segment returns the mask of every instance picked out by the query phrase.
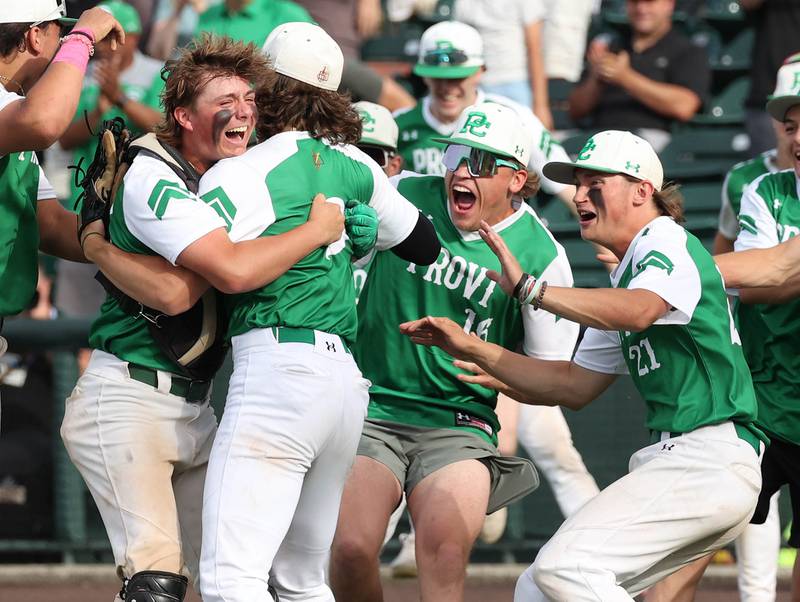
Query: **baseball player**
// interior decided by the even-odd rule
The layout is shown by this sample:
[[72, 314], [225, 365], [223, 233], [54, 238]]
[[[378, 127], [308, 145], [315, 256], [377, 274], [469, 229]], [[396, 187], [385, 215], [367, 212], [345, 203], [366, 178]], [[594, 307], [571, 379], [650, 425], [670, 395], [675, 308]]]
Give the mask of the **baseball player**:
[[[78, 21], [66, 18], [65, 3], [54, 0], [26, 0], [26, 2], [0, 2], [0, 130], [0, 195], [3, 199], [3, 225], [0, 231], [0, 287], [0, 331], [3, 317], [14, 315], [27, 308], [33, 296], [37, 282], [39, 250], [73, 260], [85, 260], [74, 235], [76, 228], [76, 217], [61, 207], [52, 188], [39, 165], [34, 151], [46, 148], [56, 141], [67, 127], [77, 104], [88, 59], [94, 42], [109, 37], [113, 46], [124, 41], [124, 34], [118, 22], [105, 11], [94, 9], [84, 12]], [[61, 40], [62, 30], [74, 25], [71, 32]], [[0, 355], [6, 349], [5, 340], [0, 337]]]
[[[567, 161], [569, 156], [529, 108], [501, 95], [486, 93], [479, 88], [484, 70], [483, 43], [480, 33], [471, 26], [456, 21], [446, 21], [431, 26], [422, 35], [417, 63], [413, 67], [414, 73], [423, 78], [430, 92], [415, 107], [395, 114], [400, 133], [398, 149], [408, 169], [425, 174], [444, 175], [444, 168], [441, 161], [444, 144], [436, 139], [453, 134], [457, 118], [464, 108], [475, 103], [489, 101], [512, 107], [520, 116], [520, 128], [529, 138], [530, 156], [527, 167], [529, 172], [539, 174], [542, 190], [559, 198], [572, 208], [573, 185], [553, 181], [541, 172], [544, 165], [549, 160]], [[598, 492], [597, 484], [587, 470], [579, 453], [574, 447], [568, 426], [559, 408], [523, 407], [501, 395], [497, 408], [503, 427], [499, 443], [501, 451], [511, 454], [515, 452], [518, 440], [546, 477], [563, 514], [567, 516]], [[488, 519], [481, 539], [490, 542], [498, 540], [505, 527], [505, 509]]]
[[[187, 375], [184, 364], [156, 339], [156, 332], [167, 328], [167, 318], [137, 305], [131, 312], [124, 297], [111, 292], [91, 329], [89, 342], [94, 351], [67, 404], [61, 432], [68, 453], [84, 479], [103, 518], [123, 585], [118, 600], [183, 600], [187, 585], [184, 569], [196, 576], [199, 558], [202, 491], [207, 460], [216, 429], [216, 419], [208, 402], [214, 366]], [[256, 124], [255, 91], [270, 84], [273, 75], [259, 49], [223, 38], [203, 38], [170, 64], [164, 95], [165, 116], [156, 136], [150, 134], [142, 139], [148, 148], [137, 153], [124, 176], [122, 192], [112, 210], [109, 232], [115, 245], [117, 261], [108, 260], [110, 246], [95, 229], [83, 234], [82, 243], [89, 257], [97, 259], [113, 283], [134, 288], [127, 294], [140, 299], [141, 287], [175, 289], [164, 293], [166, 312], [175, 313], [191, 306], [209, 284], [229, 292], [242, 292], [270, 281], [312, 250], [340, 238], [343, 220], [339, 208], [318, 200], [307, 223], [281, 235], [233, 245], [226, 232], [238, 208], [216, 195], [197, 196], [197, 180], [216, 160], [243, 153]], [[201, 303], [203, 332], [187, 353], [202, 349], [204, 339], [219, 340], [223, 335], [213, 321], [225, 317], [206, 308], [206, 296]], [[139, 257], [181, 267], [161, 269], [147, 279], [145, 271], [153, 262], [136, 262]], [[191, 328], [178, 323], [178, 338]]]
[[403, 159], [397, 152], [398, 137], [399, 133], [397, 124], [388, 109], [382, 106], [368, 101], [358, 101], [353, 106], [360, 115], [362, 122], [362, 133], [358, 142], [357, 147], [374, 160], [384, 171], [390, 177], [399, 174], [403, 166]]
[[354, 468], [346, 488], [332, 551], [331, 582], [338, 600], [381, 600], [378, 557], [389, 517], [405, 495], [416, 531], [416, 550], [422, 600], [461, 600], [468, 557], [486, 516], [533, 489], [537, 482], [531, 465], [522, 459], [500, 456], [496, 447], [499, 424], [494, 412], [495, 394], [460, 382], [447, 356], [412, 346], [395, 326], [423, 312], [442, 312], [458, 321], [464, 331], [513, 349], [519, 344], [534, 357], [569, 359], [577, 336], [577, 325], [542, 312], [537, 314], [506, 298], [485, 274], [499, 264], [489, 249], [479, 241], [476, 231], [483, 218], [494, 224], [536, 272], [569, 287], [573, 281], [564, 251], [521, 198], [536, 193], [537, 176], [526, 170], [531, 149], [514, 110], [492, 102], [468, 107], [460, 117], [454, 134], [445, 141], [446, 177], [402, 173], [395, 182], [398, 190], [436, 223], [443, 248], [437, 261], [427, 269], [385, 253], [377, 253], [359, 303], [360, 327], [355, 353], [366, 376], [373, 381], [369, 409]]
[[749, 522], [761, 484], [759, 457], [765, 435], [753, 424], [756, 416], [755, 396], [718, 269], [699, 241], [677, 224], [682, 212], [680, 197], [672, 186], [663, 186], [663, 171], [657, 155], [646, 141], [628, 132], [604, 131], [590, 137], [574, 163], [550, 162], [544, 170], [552, 180], [577, 183], [576, 202], [583, 237], [608, 247], [620, 261], [611, 275], [613, 288], [584, 290], [549, 286], [546, 279], [524, 274], [503, 240], [485, 223], [480, 233], [502, 261], [503, 273], [493, 275], [505, 292], [525, 304], [589, 326], [572, 362], [544, 361], [519, 355], [466, 334], [460, 326], [444, 318], [423, 318], [400, 327], [416, 343], [439, 346], [477, 374], [461, 376], [466, 381], [500, 388], [519, 400], [540, 405], [554, 402], [578, 410], [602, 393], [620, 373], [629, 373], [646, 404], [651, 444], [632, 455], [629, 473], [599, 493], [565, 521], [517, 582], [515, 601], [554, 600], [628, 600], [664, 576], [733, 540]]
[[[760, 602], [776, 599], [778, 560], [781, 538], [778, 505], [779, 492], [775, 492], [770, 503], [770, 511], [764, 525], [749, 525], [735, 541], [736, 557], [739, 568], [737, 575], [740, 596], [743, 602]], [[723, 185], [719, 227], [714, 243], [714, 252], [718, 254], [732, 251], [739, 230], [738, 217], [742, 196], [746, 187], [763, 174], [778, 172], [793, 167], [792, 138], [784, 132], [784, 123], [774, 119], [773, 124], [777, 142], [777, 147], [736, 165], [727, 173]], [[679, 592], [688, 599], [692, 599], [702, 574], [711, 560], [710, 556], [678, 572], [653, 587], [648, 593], [648, 598], [656, 601], [672, 599]], [[751, 332], [761, 329], [758, 308], [738, 303], [736, 297], [732, 297], [734, 313], [742, 340], [745, 357], [749, 365], [761, 355], [760, 347], [762, 343], [759, 336], [752, 337]], [[800, 93], [800, 53], [787, 58], [777, 75], [774, 97]]]
[[[250, 602], [269, 599], [270, 581], [282, 600], [334, 600], [324, 578], [326, 560], [336, 524], [342, 488], [354, 457], [366, 409], [368, 382], [362, 377], [350, 351], [357, 328], [351, 257], [364, 255], [375, 241], [349, 235], [313, 252], [272, 283], [253, 292], [228, 298], [234, 365], [225, 411], [211, 452], [204, 494], [201, 588], [205, 602]], [[289, 22], [274, 29], [263, 48], [277, 74], [276, 83], [258, 96], [260, 143], [240, 157], [219, 162], [203, 176], [199, 191], [204, 198], [218, 198], [236, 208], [229, 234], [241, 244], [284, 232], [305, 220], [312, 197], [321, 191], [331, 204], [371, 206], [380, 220], [376, 245], [415, 263], [429, 264], [439, 255], [439, 245], [432, 223], [394, 189], [378, 165], [354, 146], [361, 134], [361, 120], [346, 97], [336, 92], [342, 75], [343, 55], [337, 44], [317, 25]]]
[[[792, 500], [793, 526], [788, 542], [791, 547], [800, 547], [800, 493], [800, 473], [797, 469], [797, 458], [800, 451], [800, 417], [796, 401], [800, 392], [800, 363], [796, 351], [800, 286], [795, 280], [783, 286], [740, 290], [741, 310], [748, 309], [748, 326], [743, 335], [759, 406], [758, 425], [769, 434], [771, 443], [762, 461], [763, 486], [752, 522], [759, 525], [767, 519], [772, 496], [783, 484], [788, 484]], [[769, 248], [800, 235], [800, 196], [797, 189], [800, 175], [800, 92], [795, 75], [788, 64], [779, 71], [779, 88], [767, 104], [767, 110], [774, 119], [783, 123], [783, 135], [791, 140], [792, 169], [762, 175], [746, 188], [741, 200], [739, 215], [739, 232], [735, 244], [736, 251]], [[793, 597], [800, 595], [800, 563], [796, 562], [793, 574]], [[780, 82], [791, 84], [782, 88]]]

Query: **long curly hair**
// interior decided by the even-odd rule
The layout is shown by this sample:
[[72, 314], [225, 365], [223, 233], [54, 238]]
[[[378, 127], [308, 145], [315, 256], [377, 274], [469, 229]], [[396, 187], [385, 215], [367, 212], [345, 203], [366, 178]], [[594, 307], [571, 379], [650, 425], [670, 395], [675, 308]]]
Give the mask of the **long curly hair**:
[[161, 75], [165, 82], [165, 87], [160, 97], [164, 108], [163, 120], [155, 127], [156, 135], [165, 142], [179, 148], [181, 143], [182, 128], [174, 116], [175, 108], [192, 106], [208, 82], [219, 77], [237, 77], [249, 82], [257, 93], [261, 90], [272, 87], [275, 75], [262, 51], [254, 44], [235, 41], [230, 38], [204, 33], [201, 37], [180, 52], [179, 58], [166, 62]]
[[256, 130], [259, 140], [265, 140], [273, 135], [288, 130], [307, 131], [314, 138], [319, 139], [323, 138], [334, 144], [356, 144], [361, 137], [362, 123], [360, 116], [352, 107], [350, 95], [321, 89], [281, 74], [276, 74], [274, 85], [257, 90], [256, 100], [259, 116]]

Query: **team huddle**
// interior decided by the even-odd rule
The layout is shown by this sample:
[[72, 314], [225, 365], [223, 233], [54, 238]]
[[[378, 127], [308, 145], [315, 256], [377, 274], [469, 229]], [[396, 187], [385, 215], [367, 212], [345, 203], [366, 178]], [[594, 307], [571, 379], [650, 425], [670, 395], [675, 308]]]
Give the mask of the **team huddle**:
[[[23, 24], [18, 79], [1, 76], [0, 119], [10, 116], [27, 130], [0, 141], [0, 180], [8, 210], [1, 237], [12, 253], [3, 257], [1, 316], [17, 314], [33, 293], [37, 250], [96, 264], [108, 294], [90, 334], [91, 358], [66, 405], [61, 437], [101, 513], [122, 585], [117, 601], [176, 602], [185, 598], [190, 578], [206, 602], [382, 600], [379, 554], [404, 504], [413, 524], [422, 600], [462, 600], [469, 553], [490, 516], [538, 487], [535, 465], [502, 445], [498, 403], [523, 403], [521, 441], [553, 487], [566, 520], [517, 582], [514, 600], [627, 600], [734, 540], [753, 522], [765, 522], [773, 493], [785, 482], [797, 487], [798, 423], [777, 362], [798, 362], [784, 334], [799, 315], [800, 232], [800, 89], [781, 80], [768, 109], [784, 130], [791, 168], [759, 175], [741, 196], [734, 252], [713, 257], [683, 226], [681, 198], [650, 144], [632, 133], [612, 130], [595, 133], [572, 162], [529, 109], [478, 88], [483, 65], [478, 32], [458, 22], [439, 23], [423, 34], [417, 71], [424, 79], [462, 82], [470, 102], [446, 120], [434, 94], [395, 121], [386, 109], [339, 94], [343, 53], [326, 31], [310, 23], [287, 23], [274, 29], [262, 47], [205, 34], [164, 67], [163, 116], [155, 132], [129, 141], [118, 123], [106, 130], [85, 180], [80, 216], [62, 210], [32, 151], [48, 146], [73, 115], [87, 60], [103, 37], [122, 44], [124, 31], [108, 12], [91, 8], [75, 24], [56, 0], [30, 0], [1, 8], [2, 26]], [[632, 454], [629, 473], [600, 492], [574, 449], [559, 406], [580, 410], [627, 373], [644, 399], [650, 444]], [[566, 252], [527, 203], [540, 187], [574, 205], [583, 238], [604, 248], [615, 264], [608, 288], [575, 289]], [[234, 367], [219, 425], [209, 402], [212, 381], [229, 347]], [[761, 340], [741, 340], [728, 294], [750, 305]], [[398, 147], [398, 125], [415, 133]], [[539, 441], [551, 437], [559, 453], [551, 454]], [[51, 114], [47, 130], [31, 114]]]

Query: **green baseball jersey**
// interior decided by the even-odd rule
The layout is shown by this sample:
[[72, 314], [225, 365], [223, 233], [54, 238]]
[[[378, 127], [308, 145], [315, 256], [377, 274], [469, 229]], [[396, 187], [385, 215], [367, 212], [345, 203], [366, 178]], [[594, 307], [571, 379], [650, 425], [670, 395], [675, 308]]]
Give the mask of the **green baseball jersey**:
[[302, 6], [287, 0], [252, 0], [244, 5], [241, 9], [235, 12], [230, 12], [223, 1], [210, 7], [200, 15], [197, 29], [197, 33], [208, 32], [223, 36], [228, 36], [236, 40], [255, 43], [259, 47], [263, 45], [267, 37], [274, 28], [284, 23], [291, 22], [313, 22], [311, 16]]
[[[286, 232], [306, 222], [313, 198], [318, 192], [342, 208], [348, 199], [367, 203], [377, 212], [380, 222], [376, 248], [385, 249], [398, 245], [411, 233], [419, 217], [418, 210], [398, 193], [378, 165], [353, 145], [334, 145], [312, 138], [306, 132], [283, 132], [250, 149], [242, 156], [220, 161], [202, 177], [199, 191], [204, 202], [227, 208], [231, 240], [239, 241]], [[230, 337], [258, 328], [284, 326], [313, 329], [341, 336], [350, 344], [355, 339], [357, 324], [351, 262], [351, 243], [344, 232], [338, 241], [313, 251], [282, 276], [262, 288], [247, 293], [227, 296], [230, 313]]]
[[741, 204], [741, 198], [747, 185], [751, 183], [765, 173], [774, 173], [778, 171], [776, 163], [777, 149], [771, 149], [749, 160], [734, 165], [728, 172], [724, 180], [722, 191], [722, 200], [719, 221], [719, 230], [722, 235], [732, 241], [736, 239], [738, 232], [738, 216]]
[[[785, 303], [765, 305], [740, 306], [740, 310], [747, 310], [752, 322], [743, 333], [747, 356], [759, 404], [759, 425], [773, 435], [795, 444], [800, 444], [800, 404], [796, 403], [800, 396], [800, 356], [796, 339], [800, 333], [800, 299]], [[771, 247], [800, 234], [800, 198], [798, 194], [798, 179], [792, 169], [762, 176], [746, 188], [742, 198], [739, 219], [740, 230], [735, 243], [735, 251]]]
[[[458, 231], [449, 217], [446, 188], [442, 177], [404, 173], [394, 179], [399, 191], [431, 219], [437, 231], [442, 247], [436, 263], [423, 267], [402, 260], [392, 253], [375, 253], [358, 305], [359, 329], [354, 355], [363, 373], [373, 384], [370, 390], [369, 417], [435, 428], [471, 428], [494, 444], [499, 426], [494, 410], [497, 395], [485, 388], [459, 381], [450, 356], [440, 349], [416, 345], [399, 332], [398, 324], [428, 315], [448, 317], [483, 339], [514, 350], [520, 347], [530, 356], [551, 360], [567, 360], [571, 358], [578, 331], [576, 324], [542, 311], [536, 311], [508, 297], [487, 275], [488, 270], [501, 270], [499, 260], [476, 232]], [[494, 226], [527, 271], [557, 286], [572, 286], [572, 274], [564, 251], [528, 206], [524, 203], [513, 214]]]
[[[426, 95], [414, 108], [399, 111], [394, 114], [399, 130], [398, 151], [404, 159], [405, 168], [418, 173], [444, 176], [445, 170], [442, 160], [445, 144], [432, 139], [438, 137], [447, 137], [454, 133], [456, 122], [444, 123], [438, 120], [431, 111], [431, 97]], [[519, 115], [520, 127], [529, 132], [531, 139], [531, 153], [528, 165], [528, 169], [538, 174], [541, 180], [542, 189], [549, 194], [557, 194], [564, 189], [564, 185], [545, 178], [542, 173], [543, 166], [549, 161], [570, 161], [562, 146], [557, 142], [530, 109], [500, 95], [485, 93], [479, 89], [476, 102], [494, 102], [512, 108]]]
[[[174, 264], [182, 251], [191, 244], [216, 229], [227, 227], [225, 208], [205, 203], [187, 189], [184, 183], [166, 163], [153, 157], [138, 154], [126, 174], [111, 211], [109, 231], [112, 242], [124, 251], [146, 255], [160, 255]], [[109, 296], [102, 305], [100, 314], [92, 325], [89, 341], [91, 347], [110, 353], [123, 360], [158, 370], [176, 373], [180, 371], [178, 366], [163, 353], [153, 340], [144, 317], [128, 315], [120, 309], [117, 301]]]
[[620, 263], [611, 275], [612, 285], [617, 288], [650, 290], [660, 296], [671, 308], [652, 325], [641, 332], [610, 332], [589, 328], [575, 356], [575, 362], [582, 367], [602, 373], [630, 374], [647, 407], [646, 424], [650, 430], [681, 433], [730, 420], [747, 425], [756, 419], [756, 400], [739, 338], [730, 313], [722, 279], [712, 258], [699, 240], [668, 217], [659, 217], [651, 222], [636, 235]]
[[[37, 219], [37, 201], [56, 198], [55, 192], [42, 171], [34, 151], [11, 153], [0, 158], [0, 221], [3, 225], [0, 231], [0, 296], [0, 317], [15, 315], [25, 309], [33, 298], [38, 278], [38, 257], [39, 235]], [[18, 95], [7, 91], [0, 85], [0, 111], [10, 104], [23, 98]]]
[[[125, 96], [133, 100], [147, 105], [160, 111], [160, 105], [158, 95], [150, 92], [151, 88], [159, 91], [164, 86], [160, 76], [160, 68], [162, 63], [136, 52], [133, 64], [120, 75], [120, 86]], [[91, 112], [96, 109], [100, 95], [100, 87], [93, 79], [88, 79], [81, 93], [76, 113], [76, 119], [83, 121], [85, 112]], [[73, 155], [73, 164], [85, 167], [89, 165], [93, 159], [97, 144], [97, 138], [93, 135], [87, 142], [75, 149]], [[118, 117], [126, 118], [125, 114], [117, 107], [113, 106], [101, 116], [101, 120], [109, 120]], [[71, 201], [68, 205], [69, 209], [78, 210], [75, 204], [80, 192], [75, 183], [74, 178], [71, 178]], [[139, 134], [130, 119], [125, 120], [135, 137]]]

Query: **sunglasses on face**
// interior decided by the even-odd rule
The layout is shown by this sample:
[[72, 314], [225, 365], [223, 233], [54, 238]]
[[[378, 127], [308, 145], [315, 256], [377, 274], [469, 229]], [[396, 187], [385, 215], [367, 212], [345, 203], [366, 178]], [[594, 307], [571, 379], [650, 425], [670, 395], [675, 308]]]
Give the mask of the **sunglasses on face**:
[[467, 62], [468, 58], [467, 54], [464, 51], [456, 49], [436, 49], [427, 52], [423, 57], [423, 63], [427, 65], [459, 65]]
[[455, 172], [462, 163], [466, 161], [469, 174], [473, 177], [490, 177], [495, 175], [498, 167], [504, 166], [509, 167], [515, 170], [521, 169], [519, 164], [510, 160], [501, 158], [488, 151], [476, 148], [460, 145], [449, 145], [446, 150], [443, 157], [443, 161], [444, 165], [448, 171]]
[[385, 148], [374, 146], [360, 145], [357, 147], [361, 150], [377, 163], [380, 167], [385, 168], [389, 163], [390, 159], [394, 157], [396, 153]]

